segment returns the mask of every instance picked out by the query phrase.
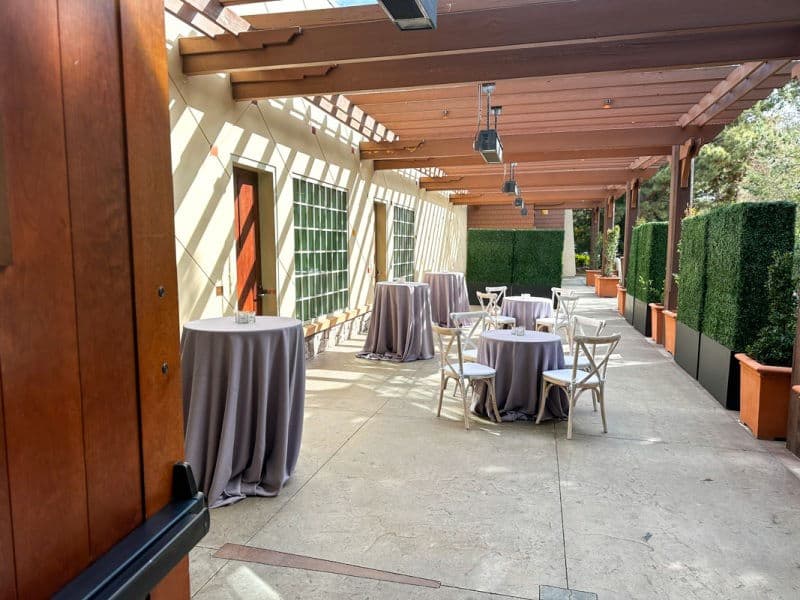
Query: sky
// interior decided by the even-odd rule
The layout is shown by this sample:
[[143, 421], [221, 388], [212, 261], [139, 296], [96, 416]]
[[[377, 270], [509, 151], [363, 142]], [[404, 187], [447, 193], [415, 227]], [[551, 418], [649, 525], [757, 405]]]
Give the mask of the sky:
[[378, 3], [374, 0], [334, 0], [334, 3], [341, 7], [350, 6], [375, 4]]

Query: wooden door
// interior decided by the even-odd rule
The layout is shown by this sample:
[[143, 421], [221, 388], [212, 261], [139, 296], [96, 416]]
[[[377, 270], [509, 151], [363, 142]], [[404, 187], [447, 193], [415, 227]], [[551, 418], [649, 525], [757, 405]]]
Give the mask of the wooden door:
[[387, 256], [388, 251], [387, 240], [387, 208], [384, 203], [374, 202], [374, 211], [375, 261], [375, 282], [386, 281], [388, 277]]
[[258, 173], [234, 167], [235, 214], [235, 233], [237, 257], [237, 302], [239, 310], [254, 311], [258, 314], [262, 314], [261, 300], [263, 293], [261, 283], [260, 248], [258, 202]]

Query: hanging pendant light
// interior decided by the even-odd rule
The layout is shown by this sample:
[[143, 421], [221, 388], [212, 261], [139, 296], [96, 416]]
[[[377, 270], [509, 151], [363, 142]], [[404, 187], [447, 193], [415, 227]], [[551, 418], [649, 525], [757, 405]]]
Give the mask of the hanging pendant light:
[[384, 10], [401, 31], [435, 29], [437, 20], [437, 0], [379, 0]]
[[515, 172], [517, 163], [511, 163], [510, 166], [509, 176], [503, 184], [502, 189], [502, 193], [507, 194], [516, 194], [518, 189], [517, 184], [515, 178]]

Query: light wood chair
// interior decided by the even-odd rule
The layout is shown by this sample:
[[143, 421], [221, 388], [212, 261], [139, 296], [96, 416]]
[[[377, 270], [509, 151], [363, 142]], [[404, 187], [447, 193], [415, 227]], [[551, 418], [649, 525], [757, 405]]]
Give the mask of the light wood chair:
[[[540, 423], [544, 412], [547, 396], [552, 387], [559, 387], [567, 393], [569, 405], [567, 432], [567, 439], [571, 439], [572, 435], [574, 409], [578, 396], [588, 389], [592, 393], [593, 401], [599, 403], [601, 412], [604, 433], [608, 431], [607, 426], [605, 407], [605, 389], [607, 365], [612, 354], [618, 345], [621, 335], [617, 333], [609, 336], [589, 336], [577, 335], [574, 340], [577, 358], [582, 353], [588, 360], [590, 367], [586, 370], [580, 370], [576, 360], [570, 369], [551, 370], [543, 372], [540, 402], [536, 423]], [[598, 347], [604, 348], [602, 352], [598, 352]]]
[[487, 313], [484, 311], [470, 311], [468, 312], [451, 312], [449, 316], [451, 325], [462, 330], [462, 353], [464, 360], [471, 362], [477, 362], [478, 342], [481, 334], [486, 330], [487, 324]]
[[502, 304], [505, 298], [507, 291], [507, 286], [488, 286], [484, 289], [488, 293], [492, 293], [497, 294], [497, 298], [496, 303], [498, 310], [502, 310]]
[[477, 291], [476, 294], [482, 310], [487, 313], [488, 328], [497, 329], [507, 326], [516, 327], [516, 319], [513, 317], [500, 315], [500, 309], [497, 305], [498, 294], [490, 292], [483, 292]]
[[573, 292], [565, 290], [561, 288], [552, 288], [553, 298], [556, 305], [555, 309], [555, 313], [553, 317], [545, 317], [537, 319], [535, 327], [536, 331], [546, 331], [558, 334], [564, 331], [566, 335], [568, 345], [572, 348], [571, 330], [573, 314], [579, 299], [579, 296]]
[[[604, 320], [595, 319], [583, 316], [577, 315], [572, 317], [571, 332], [571, 337], [573, 340], [576, 335], [590, 336], [597, 337], [601, 335], [606, 325]], [[583, 356], [577, 356], [574, 346], [569, 346], [565, 358], [565, 368], [571, 368], [574, 362], [577, 362], [578, 369], [584, 370], [589, 368], [589, 362], [587, 357]], [[593, 345], [591, 349], [593, 355], [596, 349]]]
[[[443, 397], [447, 382], [451, 379], [455, 380], [457, 388], [461, 392], [464, 414], [465, 429], [470, 429], [470, 409], [467, 397], [466, 387], [471, 387], [474, 394], [476, 383], [482, 383], [487, 386], [487, 391], [497, 422], [501, 422], [499, 411], [497, 406], [495, 390], [495, 369], [475, 362], [465, 362], [462, 351], [462, 332], [460, 328], [449, 328], [433, 325], [433, 332], [437, 339], [440, 352], [440, 385], [437, 417], [441, 415]], [[457, 362], [453, 361], [452, 351], [455, 344]]]

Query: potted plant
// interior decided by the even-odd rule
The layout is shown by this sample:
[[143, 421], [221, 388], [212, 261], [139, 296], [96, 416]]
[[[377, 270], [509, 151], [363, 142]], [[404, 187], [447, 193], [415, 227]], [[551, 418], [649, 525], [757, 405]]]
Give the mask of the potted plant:
[[[594, 287], [596, 277], [601, 273], [601, 269], [595, 268], [587, 268], [585, 271], [585, 282], [587, 286]], [[600, 245], [596, 244], [590, 260], [590, 266], [600, 264]]]
[[769, 440], [785, 439], [791, 386], [792, 360], [796, 326], [797, 297], [795, 292], [797, 281], [793, 276], [793, 253], [788, 252], [775, 255], [775, 260], [769, 268], [767, 284], [768, 310], [767, 324], [762, 328], [755, 339], [746, 349], [746, 353], [739, 353], [735, 355], [740, 364], [740, 419], [751, 431], [756, 438]]
[[620, 283], [617, 284], [617, 309], [620, 316], [624, 316], [625, 312], [626, 289], [622, 284], [620, 279]]
[[619, 242], [620, 230], [619, 225], [606, 231], [606, 237], [605, 254], [602, 267], [602, 274], [596, 277], [595, 282], [595, 290], [597, 295], [601, 297], [613, 297], [617, 295], [617, 285], [620, 279], [615, 272], [615, 261]]

